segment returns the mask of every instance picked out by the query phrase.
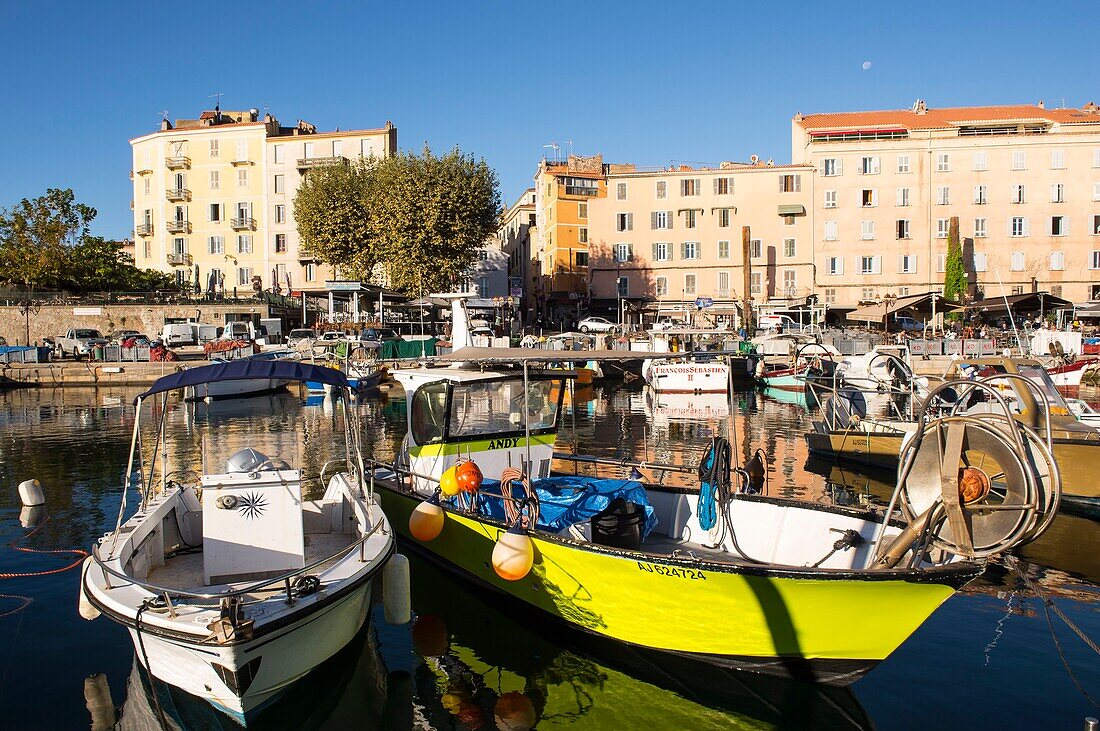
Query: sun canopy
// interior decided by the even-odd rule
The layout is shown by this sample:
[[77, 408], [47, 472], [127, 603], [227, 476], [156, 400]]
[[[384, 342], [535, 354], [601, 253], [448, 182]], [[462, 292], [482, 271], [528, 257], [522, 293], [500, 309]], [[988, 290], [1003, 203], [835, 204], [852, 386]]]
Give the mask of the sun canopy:
[[958, 303], [947, 300], [937, 293], [926, 293], [924, 294], [904, 296], [872, 305], [857, 308], [846, 315], [848, 320], [882, 323], [887, 316], [907, 310], [923, 313], [931, 313], [933, 306], [933, 297], [936, 312], [949, 312], [959, 309]]
[[1046, 292], [1034, 292], [1022, 294], [1003, 296], [993, 296], [967, 306], [968, 311], [974, 312], [1007, 314], [1008, 309], [1021, 313], [1031, 313], [1072, 308], [1073, 304], [1069, 301]]
[[181, 388], [222, 381], [268, 379], [317, 382], [340, 388], [348, 388], [346, 376], [338, 370], [292, 360], [268, 360], [243, 359], [182, 370], [159, 379], [146, 391], [139, 395], [135, 401], [160, 393]]

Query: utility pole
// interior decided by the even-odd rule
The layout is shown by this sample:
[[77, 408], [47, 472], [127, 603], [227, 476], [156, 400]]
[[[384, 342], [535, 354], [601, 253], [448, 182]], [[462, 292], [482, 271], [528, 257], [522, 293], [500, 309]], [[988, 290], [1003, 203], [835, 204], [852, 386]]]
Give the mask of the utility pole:
[[743, 271], [744, 277], [743, 285], [742, 316], [742, 326], [750, 337], [753, 332], [752, 311], [750, 295], [751, 289], [751, 235], [749, 226], [742, 226]]

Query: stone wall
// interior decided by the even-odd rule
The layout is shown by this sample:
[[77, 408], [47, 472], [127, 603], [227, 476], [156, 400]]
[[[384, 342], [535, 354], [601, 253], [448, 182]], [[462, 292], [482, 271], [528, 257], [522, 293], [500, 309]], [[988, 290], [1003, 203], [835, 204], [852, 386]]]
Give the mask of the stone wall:
[[149, 304], [80, 306], [66, 305], [41, 305], [36, 312], [24, 313], [19, 306], [0, 306], [0, 334], [10, 345], [27, 344], [28, 323], [31, 343], [40, 343], [44, 337], [57, 338], [73, 327], [96, 328], [106, 336], [113, 331], [125, 329], [137, 330], [151, 337], [159, 336], [166, 318], [195, 318], [201, 322], [221, 326], [227, 321], [249, 318], [253, 316], [268, 317], [270, 308], [264, 303], [219, 305], [214, 304], [164, 305]]

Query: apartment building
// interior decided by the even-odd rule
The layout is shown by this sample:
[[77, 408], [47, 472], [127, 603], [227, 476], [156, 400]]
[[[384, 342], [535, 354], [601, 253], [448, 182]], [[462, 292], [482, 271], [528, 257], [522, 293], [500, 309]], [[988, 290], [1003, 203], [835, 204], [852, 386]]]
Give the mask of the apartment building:
[[532, 321], [537, 309], [534, 293], [537, 282], [533, 276], [531, 262], [532, 240], [537, 236], [536, 219], [536, 194], [534, 188], [527, 188], [505, 212], [497, 236], [501, 249], [508, 259], [507, 270], [509, 285], [509, 295], [519, 300], [519, 310], [524, 313], [524, 321]]
[[538, 314], [556, 319], [577, 311], [579, 303], [586, 297], [588, 276], [589, 204], [606, 196], [605, 168], [601, 155], [586, 157], [569, 155], [567, 162], [542, 160], [535, 176], [535, 234], [532, 240], [531, 273], [535, 284], [533, 294], [541, 309]]
[[611, 166], [607, 174], [607, 196], [589, 202], [589, 268], [592, 310], [614, 313], [627, 301], [636, 307], [647, 302], [662, 310], [693, 310], [698, 298], [713, 298], [715, 311], [731, 311], [744, 296], [744, 265], [742, 226], [750, 227], [750, 295], [756, 303], [778, 300], [804, 300], [813, 287], [812, 227], [809, 219], [810, 199], [808, 191], [814, 172], [811, 165], [776, 165], [755, 160], [750, 163], [725, 163], [712, 167], [679, 166], [647, 170], [630, 165]]
[[886, 296], [922, 293], [942, 286], [950, 218], [958, 216], [971, 298], [1009, 294], [1042, 289], [1075, 302], [1100, 298], [1100, 107], [1091, 103], [1080, 109], [1046, 109], [1043, 104], [932, 109], [919, 100], [911, 109], [794, 116], [792, 123], [792, 161], [815, 169], [803, 179], [812, 203], [815, 286], [825, 303], [844, 309]]
[[177, 282], [203, 292], [225, 293], [264, 290], [279, 292], [323, 287], [324, 280], [334, 278], [331, 270], [315, 263], [300, 250], [293, 214], [293, 198], [304, 176], [313, 168], [324, 164], [346, 163], [355, 156], [385, 156], [395, 153], [397, 129], [390, 123], [379, 129], [319, 133], [309, 122], [300, 121], [293, 127], [284, 127], [270, 113], [261, 119], [258, 110], [224, 111], [217, 108], [190, 120], [163, 121], [160, 130], [131, 140], [133, 160], [135, 262], [138, 267], [160, 270], [174, 275]]

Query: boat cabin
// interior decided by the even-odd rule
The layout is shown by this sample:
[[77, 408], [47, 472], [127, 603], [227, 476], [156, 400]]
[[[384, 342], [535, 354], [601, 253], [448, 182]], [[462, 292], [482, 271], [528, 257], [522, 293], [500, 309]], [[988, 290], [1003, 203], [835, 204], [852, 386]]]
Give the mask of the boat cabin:
[[[1040, 362], [1036, 360], [996, 356], [962, 359], [957, 361], [948, 375], [948, 379], [979, 379], [1001, 374], [1014, 374], [1025, 378], [1046, 396], [1049, 407], [1049, 418], [1052, 429], [1070, 432], [1089, 432], [1093, 430], [1078, 420]], [[1043, 422], [1041, 413], [1042, 404], [1033, 391], [1017, 381], [1006, 379], [1003, 383], [1007, 402], [1017, 413], [1020, 421], [1031, 426], [1041, 426]], [[970, 406], [967, 410], [972, 412], [997, 406], [985, 403]]]

